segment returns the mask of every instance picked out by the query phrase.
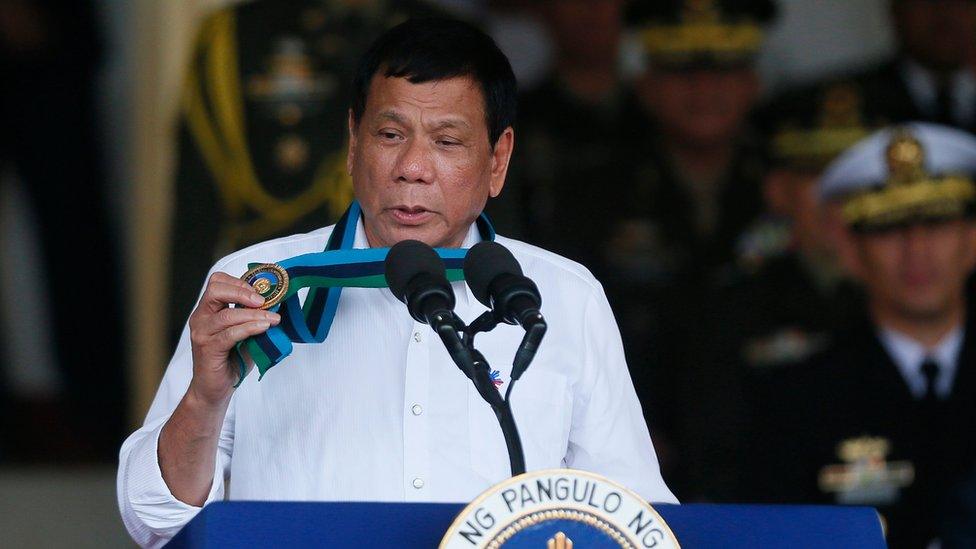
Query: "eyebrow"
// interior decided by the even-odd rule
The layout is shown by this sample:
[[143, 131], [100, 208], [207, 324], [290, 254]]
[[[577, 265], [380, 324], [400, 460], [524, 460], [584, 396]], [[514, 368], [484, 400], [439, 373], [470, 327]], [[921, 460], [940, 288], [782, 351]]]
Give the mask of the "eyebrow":
[[406, 119], [397, 112], [392, 110], [381, 111], [376, 117], [380, 119], [390, 120], [394, 122], [402, 125], [406, 125]]
[[[429, 128], [434, 131], [451, 128], [466, 129], [470, 129], [470, 124], [461, 118], [453, 117], [449, 117], [438, 121]], [[406, 119], [398, 112], [394, 110], [386, 110], [381, 112], [376, 116], [380, 119], [386, 119], [405, 126], [409, 125]]]

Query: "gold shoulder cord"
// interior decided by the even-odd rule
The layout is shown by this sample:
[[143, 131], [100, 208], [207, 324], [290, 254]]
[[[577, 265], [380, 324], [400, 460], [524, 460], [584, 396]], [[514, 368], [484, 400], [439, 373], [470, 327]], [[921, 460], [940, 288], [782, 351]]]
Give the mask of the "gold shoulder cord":
[[[184, 108], [189, 128], [214, 179], [229, 215], [234, 221], [223, 230], [221, 241], [234, 247], [245, 242], [255, 241], [288, 227], [291, 223], [315, 210], [327, 201], [333, 218], [337, 218], [352, 199], [352, 186], [345, 164], [347, 146], [325, 157], [315, 172], [312, 185], [294, 198], [282, 200], [267, 193], [258, 180], [247, 145], [237, 52], [235, 15], [232, 10], [224, 10], [213, 17], [204, 30], [207, 42], [202, 45], [199, 55], [203, 67], [191, 66], [184, 97]], [[259, 218], [247, 223], [241, 219], [250, 208]], [[204, 73], [205, 87], [200, 81], [199, 72]], [[208, 113], [206, 97], [213, 110]]]

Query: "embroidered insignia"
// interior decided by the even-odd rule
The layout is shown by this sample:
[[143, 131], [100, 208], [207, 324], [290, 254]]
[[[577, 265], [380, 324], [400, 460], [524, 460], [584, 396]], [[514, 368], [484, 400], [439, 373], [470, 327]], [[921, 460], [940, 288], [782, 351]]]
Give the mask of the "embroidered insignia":
[[790, 251], [793, 245], [793, 232], [791, 224], [786, 220], [769, 217], [754, 224], [737, 237], [736, 245], [736, 259], [739, 265], [748, 272], [753, 273], [759, 270], [768, 259], [782, 255]]
[[891, 504], [898, 499], [900, 489], [909, 486], [914, 482], [915, 472], [913, 463], [905, 461], [886, 461], [892, 447], [888, 438], [864, 436], [844, 440], [837, 446], [837, 456], [847, 463], [828, 465], [821, 469], [819, 476], [819, 485], [822, 491], [836, 493], [836, 502], [841, 504], [874, 505]]
[[288, 125], [296, 113], [294, 106], [299, 108], [299, 118], [306, 114], [315, 114], [321, 110], [321, 103], [326, 101], [336, 92], [338, 85], [337, 77], [330, 73], [316, 70], [314, 58], [307, 52], [307, 43], [297, 36], [285, 36], [276, 41], [272, 55], [266, 61], [267, 71], [248, 77], [246, 91], [247, 97], [270, 109], [272, 116], [280, 107], [291, 105], [284, 113], [282, 122]]
[[499, 370], [492, 370], [490, 373], [490, 378], [495, 387], [501, 386], [505, 382], [500, 378], [500, 374]]
[[800, 363], [826, 348], [830, 342], [830, 336], [825, 333], [817, 333], [795, 327], [784, 327], [776, 332], [749, 340], [744, 345], [742, 352], [747, 363], [751, 366], [758, 368], [796, 364]]

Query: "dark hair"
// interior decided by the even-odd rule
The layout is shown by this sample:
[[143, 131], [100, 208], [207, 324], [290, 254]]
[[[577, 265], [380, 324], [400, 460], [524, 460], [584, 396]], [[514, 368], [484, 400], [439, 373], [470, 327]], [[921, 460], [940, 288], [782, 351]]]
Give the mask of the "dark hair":
[[489, 144], [493, 148], [504, 130], [515, 123], [516, 109], [516, 80], [509, 61], [491, 38], [473, 25], [457, 20], [445, 18], [420, 18], [409, 20], [390, 29], [376, 40], [359, 62], [353, 85], [352, 113], [354, 122], [358, 125], [364, 112], [372, 78], [382, 70], [384, 77], [402, 77], [414, 84], [465, 76], [473, 78], [481, 86], [488, 130]]

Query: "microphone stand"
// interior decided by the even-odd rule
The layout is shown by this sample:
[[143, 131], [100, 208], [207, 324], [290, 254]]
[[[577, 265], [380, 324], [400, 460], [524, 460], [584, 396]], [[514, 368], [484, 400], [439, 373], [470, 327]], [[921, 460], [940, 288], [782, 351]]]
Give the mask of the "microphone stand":
[[[509, 456], [511, 473], [513, 477], [526, 472], [523, 448], [509, 400], [516, 377], [511, 378], [504, 399], [495, 386], [490, 377], [491, 367], [482, 353], [474, 348], [474, 338], [477, 333], [487, 332], [495, 328], [499, 322], [492, 311], [487, 311], [480, 316], [469, 326], [464, 326], [463, 322], [457, 319], [456, 325], [462, 335], [460, 343], [461, 350], [457, 344], [456, 332], [450, 344], [445, 334], [440, 335], [448, 347], [449, 353], [459, 367], [473, 382], [480, 395], [490, 406], [498, 421], [504, 437]], [[522, 369], [528, 366], [527, 362]]]

